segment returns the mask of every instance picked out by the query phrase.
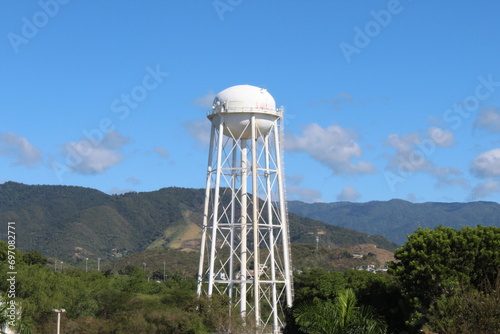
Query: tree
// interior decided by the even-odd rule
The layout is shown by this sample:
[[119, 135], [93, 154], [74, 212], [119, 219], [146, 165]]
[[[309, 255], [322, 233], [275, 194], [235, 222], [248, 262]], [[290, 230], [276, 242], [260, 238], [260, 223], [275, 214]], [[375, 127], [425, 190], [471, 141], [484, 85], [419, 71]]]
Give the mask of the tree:
[[18, 334], [33, 334], [34, 332], [34, 327], [29, 317], [23, 312], [23, 314], [16, 320], [16, 324], [15, 329]]
[[30, 265], [38, 265], [45, 266], [47, 262], [47, 258], [43, 257], [39, 251], [37, 250], [28, 252], [22, 254], [22, 260], [25, 264]]
[[479, 226], [475, 228], [466, 227], [458, 231], [452, 228], [439, 226], [433, 230], [429, 229], [419, 229], [413, 234], [408, 237], [408, 241], [395, 252], [395, 257], [398, 262], [390, 263], [390, 272], [398, 277], [402, 285], [404, 293], [412, 300], [413, 305], [417, 311], [415, 319], [421, 322], [421, 318], [425, 315], [430, 307], [445, 296], [454, 296], [467, 289], [484, 291], [485, 283], [493, 284], [496, 279], [500, 265], [500, 228], [491, 226], [487, 227]]
[[428, 326], [435, 331], [446, 333], [452, 333], [473, 334], [477, 333], [486, 334], [495, 334], [500, 333], [500, 275], [495, 285], [485, 290], [488, 291], [479, 291], [467, 288], [451, 296], [442, 296], [432, 305], [427, 316], [429, 320]]
[[386, 333], [387, 327], [384, 321], [376, 315], [374, 309], [368, 306], [357, 307], [357, 299], [352, 289], [341, 290], [333, 303], [329, 301], [305, 302], [299, 305], [295, 310], [295, 319], [301, 330], [306, 333], [329, 334], [377, 334]]
[[313, 269], [307, 269], [302, 273], [294, 278], [295, 303], [300, 304], [305, 301], [320, 299], [325, 300], [332, 299], [337, 296], [337, 292], [346, 288], [346, 281], [343, 274], [339, 272], [327, 272], [326, 270], [319, 268], [315, 268]]
[[8, 305], [7, 303], [3, 303], [3, 298], [1, 298], [2, 303], [0, 303], [0, 334], [4, 334], [6, 333], [2, 330], [7, 326], [9, 319], [9, 318], [7, 315]]
[[8, 263], [9, 257], [9, 255], [14, 256], [15, 259], [21, 259], [22, 255], [22, 253], [16, 248], [11, 245], [9, 249], [9, 245], [6, 241], [0, 240], [0, 263]]
[[378, 314], [383, 317], [388, 325], [387, 329], [389, 333], [394, 333], [411, 332], [413, 329], [407, 326], [406, 321], [411, 315], [412, 309], [408, 299], [403, 296], [400, 282], [392, 275], [385, 273], [379, 273], [375, 274], [367, 271], [351, 270], [343, 274], [346, 281], [346, 286], [354, 291], [358, 299], [359, 305], [366, 305], [376, 309]]

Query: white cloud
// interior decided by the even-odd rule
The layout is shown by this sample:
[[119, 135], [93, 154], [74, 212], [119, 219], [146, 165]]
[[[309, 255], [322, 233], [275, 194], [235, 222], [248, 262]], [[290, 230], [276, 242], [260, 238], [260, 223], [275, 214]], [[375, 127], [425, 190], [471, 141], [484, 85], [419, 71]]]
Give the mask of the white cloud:
[[408, 193], [407, 198], [408, 201], [412, 202], [416, 202], [418, 201], [418, 197], [413, 193]]
[[500, 176], [500, 148], [495, 148], [495, 149], [485, 152], [475, 157], [471, 163], [470, 168], [472, 173], [476, 176], [482, 178]]
[[500, 182], [492, 179], [488, 179], [484, 182], [479, 184], [473, 188], [469, 197], [473, 200], [481, 198], [484, 198], [496, 193], [500, 192]]
[[113, 130], [105, 136], [102, 141], [94, 143], [86, 139], [74, 142], [70, 142], [63, 145], [63, 153], [66, 158], [67, 167], [69, 167], [71, 171], [82, 174], [101, 174], [111, 167], [119, 163], [123, 160], [123, 156], [118, 150], [130, 140], [127, 138], [122, 136]]
[[184, 125], [190, 135], [196, 139], [199, 142], [204, 145], [208, 145], [210, 142], [210, 138], [211, 126], [210, 121], [206, 119], [201, 119], [203, 120], [198, 120], [185, 123]]
[[194, 104], [198, 106], [206, 109], [211, 107], [213, 103], [214, 99], [216, 95], [214, 92], [215, 91], [210, 90], [208, 93], [194, 100]]
[[19, 135], [13, 132], [2, 134], [0, 136], [0, 155], [6, 156], [15, 159], [14, 165], [20, 165], [28, 167], [33, 167], [39, 163], [43, 160], [39, 149], [33, 146], [26, 138]]
[[287, 200], [297, 200], [309, 203], [319, 202], [323, 202], [322, 198], [322, 193], [315, 189], [301, 187], [294, 185], [290, 185], [292, 186], [287, 186]]
[[285, 142], [285, 149], [292, 151], [299, 151], [306, 152], [314, 159], [326, 165], [336, 174], [342, 175], [349, 174], [367, 174], [375, 172], [375, 167], [370, 163], [363, 161], [353, 162], [353, 160], [362, 156], [362, 150], [355, 140], [359, 137], [354, 133], [335, 125], [324, 128], [313, 122], [305, 127], [301, 136], [291, 134], [286, 137]]
[[389, 162], [387, 168], [393, 170], [400, 170], [406, 173], [411, 172], [416, 172], [421, 171], [430, 172], [434, 164], [429, 159], [437, 147], [449, 147], [455, 145], [454, 133], [448, 130], [444, 130], [438, 127], [433, 126], [428, 129], [426, 135], [428, 139], [422, 137], [416, 132], [403, 135], [395, 134], [390, 134], [385, 144], [395, 149], [395, 154], [389, 157]]
[[408, 153], [414, 149], [414, 144], [422, 141], [420, 137], [417, 133], [411, 133], [406, 135], [390, 134], [386, 143], [386, 144], [395, 148], [398, 153]]
[[459, 186], [465, 189], [469, 189], [469, 182], [466, 178], [462, 177], [451, 177], [454, 176], [458, 176], [464, 174], [457, 168], [453, 168], [440, 166], [436, 166], [430, 173], [437, 179], [436, 187], [440, 188], [452, 186]]
[[432, 167], [432, 163], [427, 158], [426, 154], [429, 150], [420, 136], [416, 133], [411, 133], [406, 135], [390, 134], [386, 143], [386, 145], [392, 147], [396, 150], [395, 154], [389, 158], [388, 169], [398, 169], [407, 172], [425, 171]]
[[139, 185], [141, 183], [140, 179], [139, 179], [135, 177], [130, 177], [126, 179], [126, 181], [133, 184], [134, 185]]
[[323, 202], [322, 197], [322, 193], [316, 189], [306, 188], [300, 186], [304, 179], [303, 174], [287, 174], [286, 179], [287, 187], [286, 185], [287, 195], [287, 200], [297, 200], [309, 203], [318, 202]]
[[295, 173], [297, 174], [287, 174], [286, 177], [286, 183], [289, 185], [300, 185], [304, 179], [304, 178], [303, 174], [299, 174]]
[[355, 201], [361, 198], [361, 194], [357, 191], [355, 187], [351, 186], [347, 186], [342, 189], [341, 193], [336, 196], [337, 200], [342, 201]]
[[489, 107], [483, 109], [476, 120], [474, 126], [483, 128], [492, 132], [500, 132], [500, 108]]
[[110, 149], [119, 149], [130, 141], [130, 139], [119, 134], [115, 131], [111, 131], [107, 133], [107, 134], [103, 139], [101, 143], [97, 143], [96, 146], [101, 146]]
[[433, 126], [428, 129], [427, 134], [428, 138], [434, 142], [437, 146], [444, 147], [450, 147], [454, 145], [455, 143], [454, 137], [454, 133], [452, 131], [448, 130], [444, 130], [440, 128]]
[[398, 173], [397, 177], [403, 179], [416, 172], [426, 173], [436, 178], [436, 182], [435, 186], [439, 188], [454, 186], [459, 186], [465, 189], [469, 189], [469, 183], [467, 179], [463, 177], [456, 177], [463, 174], [459, 169], [434, 165], [430, 158], [435, 152], [438, 147], [450, 147], [455, 145], [454, 133], [448, 130], [444, 130], [435, 126], [431, 126], [427, 131], [424, 137], [415, 132], [403, 135], [395, 134], [390, 134], [385, 144], [395, 149], [395, 153], [388, 156], [388, 162], [387, 169]]
[[166, 159], [167, 158], [169, 157], [169, 154], [167, 150], [161, 147], [157, 147], [159, 146], [155, 147], [154, 146], [154, 151], [158, 153], [161, 157]]

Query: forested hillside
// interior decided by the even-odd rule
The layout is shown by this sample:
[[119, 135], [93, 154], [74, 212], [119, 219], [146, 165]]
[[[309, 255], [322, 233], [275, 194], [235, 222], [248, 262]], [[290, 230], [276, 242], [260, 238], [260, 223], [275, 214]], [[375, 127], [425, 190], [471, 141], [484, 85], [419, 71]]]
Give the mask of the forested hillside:
[[[45, 255], [59, 258], [64, 260], [100, 257], [110, 259], [152, 248], [165, 247], [180, 249], [198, 249], [198, 243], [204, 197], [204, 189], [164, 188], [154, 192], [130, 193], [119, 195], [108, 195], [95, 189], [67, 186], [26, 185], [12, 182], [7, 182], [0, 185], [0, 222], [16, 221], [17, 241], [18, 248], [25, 251], [37, 249]], [[374, 236], [290, 214], [290, 237], [292, 242], [309, 243], [316, 241], [316, 236], [320, 236], [320, 243], [326, 246], [336, 246], [354, 244], [375, 244], [380, 248], [395, 250], [394, 244], [379, 236]], [[0, 237], [5, 240], [6, 228], [0, 232]]]
[[435, 227], [441, 225], [458, 229], [467, 226], [475, 226], [479, 225], [500, 227], [500, 204], [492, 202], [446, 203], [431, 202], [423, 203], [413, 203], [396, 199], [384, 202], [380, 201], [373, 201], [365, 203], [338, 202], [334, 203], [314, 203], [310, 204], [298, 201], [290, 201], [288, 207], [289, 211], [296, 214], [340, 226], [372, 234], [379, 234], [398, 244], [403, 244], [407, 239], [407, 235], [411, 234], [419, 227]]
[[[465, 228], [458, 230], [446, 227], [432, 229], [418, 229], [395, 253], [396, 262], [390, 262], [388, 272], [373, 273], [359, 270], [332, 271], [332, 264], [339, 265], [338, 249], [292, 243], [292, 251], [299, 255], [296, 259], [304, 261], [294, 272], [294, 300], [291, 310], [285, 312], [285, 334], [320, 333], [415, 333], [500, 334], [500, 228], [492, 227]], [[63, 308], [61, 331], [68, 334], [165, 333], [180, 334], [193, 333], [257, 333], [250, 320], [243, 325], [238, 306], [230, 303], [227, 295], [215, 293], [209, 298], [197, 297], [195, 273], [197, 253], [168, 249], [151, 250], [133, 254], [103, 270], [69, 267], [55, 269], [46, 265], [47, 261], [38, 251], [22, 253], [4, 241], [0, 241], [0, 289], [5, 292], [0, 296], [6, 303], [0, 306], [0, 328], [7, 323], [19, 333], [54, 333], [56, 329], [55, 314], [51, 310]], [[19, 312], [10, 313], [14, 301]], [[167, 266], [162, 268], [162, 261], [168, 260]], [[11, 273], [13, 260], [16, 272]], [[366, 262], [371, 257], [368, 252]]]
[[[203, 200], [203, 190], [167, 188], [152, 192], [109, 195], [92, 189], [55, 186], [30, 186], [9, 182], [0, 186], [0, 220], [14, 222], [18, 249], [11, 252], [7, 242], [0, 240], [0, 288], [6, 292], [12, 284], [9, 263], [15, 259], [15, 297], [9, 297], [22, 306], [14, 324], [20, 333], [47, 333], [56, 331], [53, 309], [65, 308], [62, 329], [64, 333], [201, 333], [225, 332], [229, 326], [239, 333], [245, 332], [237, 312], [227, 312], [228, 298], [218, 295], [211, 298], [197, 298], [194, 277], [198, 258], [197, 253], [182, 250], [196, 248]], [[292, 245], [295, 299], [291, 311], [285, 315], [286, 333], [346, 333], [357, 327], [359, 333], [370, 333], [360, 326], [377, 326], [377, 333], [411, 333], [429, 332], [497, 334], [500, 329], [500, 279], [498, 272], [500, 261], [500, 228], [494, 227], [417, 229], [394, 254], [378, 248], [395, 246], [384, 239], [291, 214], [290, 223]], [[488, 203], [471, 203], [472, 210], [463, 205], [426, 203], [438, 212], [436, 222], [444, 212], [469, 212], [471, 222], [478, 213], [474, 211], [475, 206], [488, 210]], [[384, 205], [399, 204], [392, 213], [386, 212], [395, 227], [410, 219], [408, 210], [415, 207], [404, 201], [377, 204], [389, 211]], [[374, 203], [356, 206], [351, 203], [351, 217], [366, 217], [383, 211]], [[372, 272], [349, 269], [370, 264], [378, 267], [388, 262], [388, 272]], [[42, 253], [73, 261], [46, 259], [37, 251], [20, 253], [30, 249], [39, 249]], [[351, 305], [345, 322], [334, 321], [347, 312], [341, 305]], [[347, 213], [331, 211], [341, 221]], [[101, 269], [97, 269], [95, 259], [102, 256]], [[9, 319], [3, 315], [0, 319], [0, 328]], [[494, 205], [489, 214], [498, 218]], [[345, 211], [350, 206], [346, 203], [340, 203]], [[94, 255], [88, 265], [84, 258]], [[119, 261], [108, 261], [126, 254]], [[319, 235], [320, 245], [314, 245]], [[5, 314], [7, 303], [0, 312]], [[352, 208], [365, 208], [364, 212]]]

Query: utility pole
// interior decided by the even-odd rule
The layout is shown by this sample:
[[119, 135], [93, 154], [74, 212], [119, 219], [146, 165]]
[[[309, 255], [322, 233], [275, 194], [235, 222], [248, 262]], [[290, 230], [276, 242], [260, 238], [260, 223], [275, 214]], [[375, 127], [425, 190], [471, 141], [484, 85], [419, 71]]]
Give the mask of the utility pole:
[[60, 323], [61, 313], [63, 313], [67, 311], [64, 309], [52, 309], [52, 311], [57, 313], [57, 329], [56, 333], [59, 334], [60, 334]]

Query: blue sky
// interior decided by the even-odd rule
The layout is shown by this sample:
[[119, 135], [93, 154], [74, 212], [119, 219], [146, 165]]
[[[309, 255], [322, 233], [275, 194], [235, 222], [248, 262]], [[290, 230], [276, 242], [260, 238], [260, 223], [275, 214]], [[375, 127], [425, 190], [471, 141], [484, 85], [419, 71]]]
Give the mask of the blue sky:
[[205, 115], [216, 92], [237, 84], [249, 84], [266, 88], [285, 109], [285, 167], [288, 199], [325, 202], [386, 200], [397, 198], [413, 201], [500, 201], [500, 82], [498, 18], [500, 2], [496, 1], [275, 1], [251, 0], [167, 1], [94, 1], [56, 0], [24, 1], [0, 1], [0, 78], [0, 183], [10, 180], [30, 184], [55, 184], [91, 187], [110, 193], [153, 190], [170, 186], [204, 188], [210, 124]]

